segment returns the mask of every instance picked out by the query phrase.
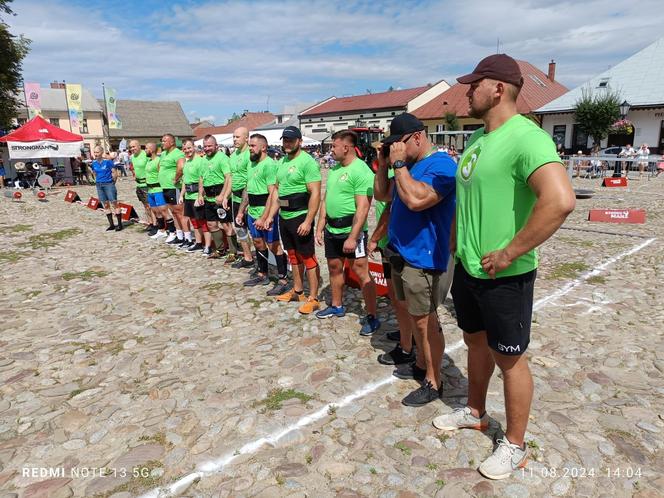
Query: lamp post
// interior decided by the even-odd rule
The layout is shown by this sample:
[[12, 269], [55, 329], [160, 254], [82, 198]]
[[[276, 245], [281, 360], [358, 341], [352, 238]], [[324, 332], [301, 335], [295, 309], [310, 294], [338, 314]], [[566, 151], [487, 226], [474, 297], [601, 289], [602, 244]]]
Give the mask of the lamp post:
[[[625, 100], [619, 105], [619, 109], [621, 116], [621, 120], [625, 119], [631, 107], [629, 103]], [[618, 178], [622, 176], [622, 161], [615, 161], [614, 165], [614, 171], [612, 177], [616, 177]], [[629, 165], [627, 168], [627, 173], [629, 170]]]

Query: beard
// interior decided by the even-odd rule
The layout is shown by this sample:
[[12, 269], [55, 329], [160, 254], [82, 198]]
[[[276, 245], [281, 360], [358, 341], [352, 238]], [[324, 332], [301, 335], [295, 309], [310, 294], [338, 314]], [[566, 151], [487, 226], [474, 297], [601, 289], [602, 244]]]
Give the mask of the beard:
[[260, 159], [261, 155], [260, 153], [255, 154], [250, 152], [250, 158], [251, 162], [256, 162]]
[[281, 148], [284, 153], [290, 155], [296, 154], [300, 149], [300, 147], [299, 146], [295, 146], [289, 151], [288, 151], [282, 146]]

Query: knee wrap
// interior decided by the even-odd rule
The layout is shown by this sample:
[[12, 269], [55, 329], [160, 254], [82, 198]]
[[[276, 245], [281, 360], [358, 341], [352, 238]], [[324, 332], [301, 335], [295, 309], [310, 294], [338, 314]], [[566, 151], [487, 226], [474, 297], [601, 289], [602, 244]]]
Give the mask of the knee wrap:
[[201, 228], [201, 224], [200, 220], [194, 219], [196, 218], [191, 218], [190, 221], [191, 224], [194, 229], [198, 229]]
[[295, 265], [299, 264], [298, 257], [294, 249], [291, 249], [287, 250], [288, 260], [288, 261], [291, 265]]
[[309, 270], [316, 269], [314, 268], [318, 267], [318, 263], [315, 254], [314, 255], [308, 256], [302, 256], [301, 258], [304, 263], [306, 269]]

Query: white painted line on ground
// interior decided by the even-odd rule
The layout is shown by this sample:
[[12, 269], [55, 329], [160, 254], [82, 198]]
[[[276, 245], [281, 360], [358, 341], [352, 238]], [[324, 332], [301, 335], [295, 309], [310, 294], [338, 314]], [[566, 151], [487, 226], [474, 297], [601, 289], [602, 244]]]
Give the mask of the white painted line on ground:
[[[281, 430], [248, 443], [232, 453], [224, 455], [217, 459], [199, 464], [198, 469], [163, 488], [157, 488], [143, 495], [139, 498], [159, 498], [173, 496], [183, 493], [191, 484], [208, 475], [212, 475], [220, 472], [240, 455], [256, 453], [263, 445], [275, 445], [284, 437], [294, 431], [304, 427], [327, 416], [331, 407], [341, 408], [356, 400], [368, 395], [386, 385], [394, 382], [397, 378], [390, 376], [369, 384], [343, 398], [337, 403], [330, 403]], [[615, 256], [549, 295], [536, 301], [533, 306], [534, 311], [567, 294], [593, 276], [597, 275], [619, 260], [641, 250], [656, 240], [656, 238], [651, 238], [629, 250]], [[465, 343], [461, 340], [446, 348], [445, 351], [448, 355], [462, 347]]]

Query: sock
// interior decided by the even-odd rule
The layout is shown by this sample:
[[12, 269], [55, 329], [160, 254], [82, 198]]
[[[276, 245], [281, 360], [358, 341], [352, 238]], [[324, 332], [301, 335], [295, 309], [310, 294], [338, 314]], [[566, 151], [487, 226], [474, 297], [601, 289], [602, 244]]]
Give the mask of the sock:
[[156, 227], [160, 230], [164, 230], [166, 228], [166, 224], [164, 218], [162, 217], [158, 217], [157, 219], [157, 223]]
[[287, 257], [285, 253], [280, 254], [282, 255], [277, 255], [275, 259], [276, 259], [278, 275], [280, 279], [286, 279], [287, 275]]
[[113, 219], [113, 215], [110, 213], [106, 214], [109, 224], [110, 227], [115, 227], [115, 225]]
[[218, 230], [210, 232], [214, 243], [215, 248], [219, 251], [222, 250], [222, 242], [223, 238], [221, 230]]
[[121, 227], [122, 225], [122, 216], [121, 214], [117, 214], [116, 216], [118, 225], [119, 226]]
[[183, 231], [178, 229], [176, 232], [177, 239], [182, 240], [184, 236], [184, 232]]
[[228, 237], [229, 251], [230, 253], [237, 254], [238, 252], [238, 246], [237, 239], [236, 235], [231, 235], [233, 236]]
[[303, 291], [298, 291], [294, 290], [295, 294], [299, 295], [303, 294], [304, 291], [302, 290]]
[[185, 240], [191, 242], [192, 240], [192, 235], [190, 231], [188, 231], [184, 233], [184, 236]]
[[257, 250], [257, 256], [258, 270], [259, 272], [268, 275], [268, 254], [269, 256], [268, 250]]
[[166, 221], [167, 231], [170, 233], [174, 233], [176, 229], [175, 228], [175, 224], [173, 219], [172, 218]]

